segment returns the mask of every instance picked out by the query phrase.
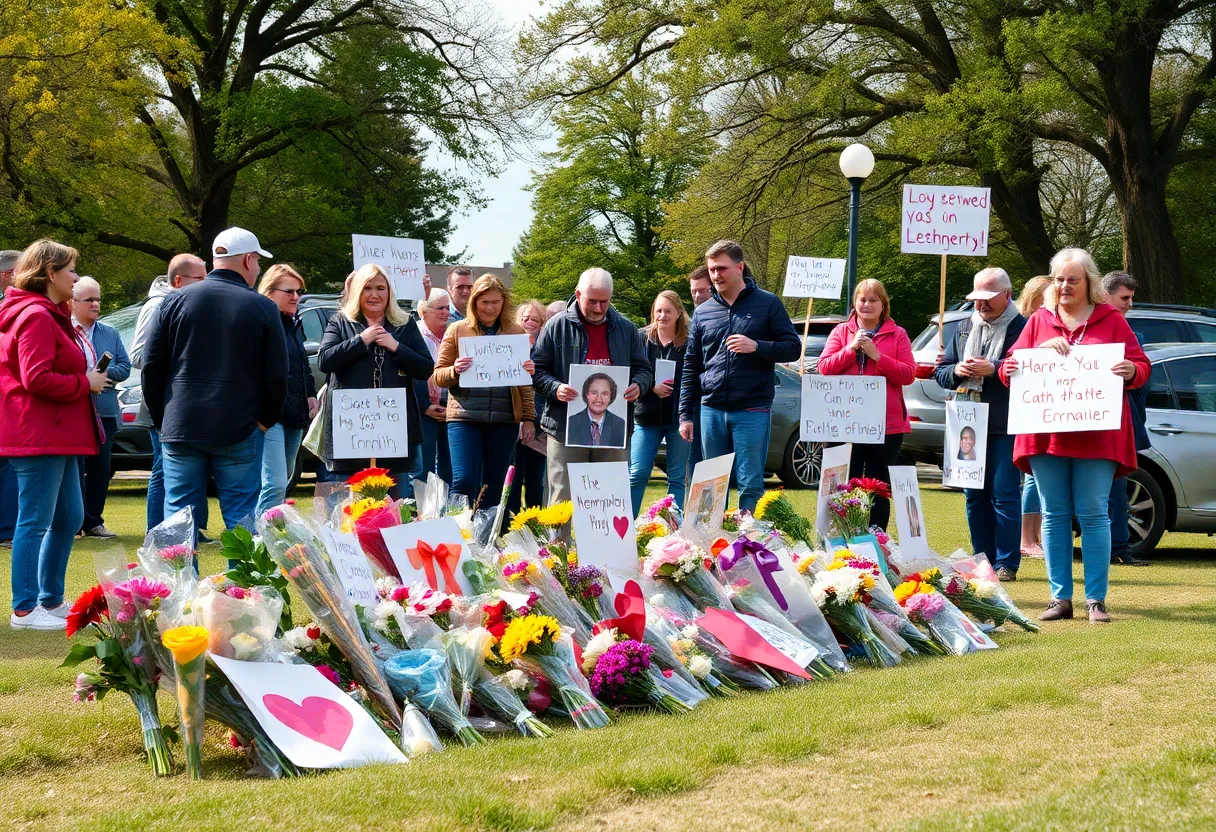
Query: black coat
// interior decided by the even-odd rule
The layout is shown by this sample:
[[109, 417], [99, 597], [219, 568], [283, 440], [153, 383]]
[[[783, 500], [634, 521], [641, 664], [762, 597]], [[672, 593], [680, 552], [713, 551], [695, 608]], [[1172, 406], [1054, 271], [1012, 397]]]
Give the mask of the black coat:
[[[965, 344], [974, 326], [970, 317], [958, 324], [953, 338], [948, 342], [943, 356], [935, 370], [934, 379], [940, 386], [949, 391], [954, 391], [962, 384], [963, 379], [954, 375], [954, 368], [961, 361], [965, 351]], [[983, 380], [980, 401], [988, 404], [988, 434], [996, 436], [1008, 434], [1009, 388], [1001, 382], [997, 373]], [[1026, 319], [1019, 314], [1009, 322], [1001, 352], [1002, 359], [1007, 356], [1026, 324]]]
[[212, 271], [205, 280], [169, 295], [161, 305], [147, 338], [142, 376], [143, 396], [163, 442], [187, 442], [229, 445], [246, 440], [259, 425], [270, 427], [279, 420], [288, 382], [287, 346], [279, 311], [273, 302], [254, 291], [237, 272], [222, 269]]
[[305, 339], [302, 324], [298, 316], [279, 315], [284, 329], [288, 356], [288, 376], [287, 393], [283, 403], [280, 421], [285, 428], [294, 429], [306, 429], [310, 423], [308, 408], [308, 399], [316, 397], [316, 386], [304, 345]]
[[[318, 367], [329, 376], [330, 396], [334, 390], [384, 388], [405, 389], [407, 397], [407, 428], [411, 452], [408, 458], [377, 459], [377, 465], [398, 472], [409, 470], [414, 448], [421, 443], [421, 409], [415, 390], [415, 381], [428, 379], [434, 371], [434, 362], [416, 325], [411, 320], [396, 327], [386, 327], [400, 345], [394, 353], [387, 353], [381, 347], [365, 345], [360, 335], [367, 326], [361, 321], [351, 321], [339, 312], [330, 318], [321, 342]], [[353, 471], [366, 466], [367, 460], [334, 460], [334, 470]], [[375, 384], [376, 352], [383, 353], [379, 383]]]
[[[679, 405], [686, 345], [682, 344], [678, 346], [673, 343], [665, 346], [646, 338], [644, 344], [653, 369], [657, 367], [657, 360], [662, 359], [675, 361], [675, 374], [671, 394], [665, 398], [658, 397], [652, 389], [640, 397], [634, 404], [634, 418], [637, 424], [650, 427], [677, 427], [679, 423]], [[657, 384], [657, 369], [654, 377]]]

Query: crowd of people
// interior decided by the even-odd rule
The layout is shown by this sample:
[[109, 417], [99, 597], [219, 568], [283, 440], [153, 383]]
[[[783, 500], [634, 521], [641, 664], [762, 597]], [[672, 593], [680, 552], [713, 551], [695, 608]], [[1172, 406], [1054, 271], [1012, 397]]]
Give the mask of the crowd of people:
[[[688, 279], [693, 313], [675, 290], [660, 291], [641, 330], [613, 307], [613, 277], [601, 268], [586, 269], [568, 301], [518, 301], [498, 278], [454, 267], [443, 288], [428, 285], [413, 317], [402, 308], [384, 268], [366, 264], [351, 274], [320, 342], [317, 365], [327, 382], [317, 391], [297, 312], [306, 280], [287, 263], [260, 268], [272, 256], [247, 229], [231, 228], [214, 238], [211, 270], [194, 254], [176, 255], [149, 289], [128, 351], [115, 330], [98, 321], [102, 293], [95, 279], [76, 276], [77, 251], [47, 239], [0, 255], [0, 408], [0, 540], [12, 540], [13, 628], [58, 629], [65, 622], [64, 579], [74, 537], [111, 537], [103, 517], [119, 411], [114, 386], [136, 367], [143, 373], [139, 423], [150, 427], [154, 460], [147, 495], [148, 528], [188, 505], [201, 528], [207, 526], [207, 486], [213, 482], [227, 529], [283, 501], [304, 437], [336, 390], [395, 389], [405, 398], [409, 448], [375, 461], [403, 485], [433, 471], [473, 505], [496, 507], [510, 465], [518, 471], [509, 509], [570, 499], [569, 463], [627, 461], [634, 508], [639, 508], [660, 446], [665, 444], [667, 489], [681, 505], [695, 463], [733, 452], [739, 509], [752, 510], [763, 493], [776, 365], [797, 362], [805, 348], [780, 298], [757, 285], [738, 242], [719, 240]], [[1066, 248], [1053, 258], [1050, 275], [1029, 280], [1016, 304], [1007, 272], [987, 267], [974, 277], [972, 314], [944, 345], [935, 380], [955, 396], [989, 405], [984, 484], [964, 493], [973, 551], [987, 553], [1002, 580], [1016, 580], [1022, 554], [1045, 556], [1052, 596], [1044, 620], [1072, 617], [1072, 522], [1079, 521], [1089, 620], [1109, 621], [1104, 602], [1110, 562], [1128, 563], [1125, 478], [1147, 442], [1142, 391], [1150, 365], [1123, 316], [1131, 306], [1136, 282], [1123, 272], [1102, 276], [1084, 250]], [[1014, 350], [1041, 346], [1066, 354], [1077, 344], [1124, 343], [1126, 357], [1115, 369], [1128, 389], [1121, 430], [1014, 436], [1008, 426], [1010, 376], [1017, 372]], [[911, 427], [902, 391], [917, 375], [910, 339], [895, 320], [884, 284], [869, 278], [856, 285], [847, 319], [832, 330], [818, 363], [819, 374], [883, 376], [887, 381], [886, 440], [852, 447], [851, 474], [886, 480]], [[461, 338], [526, 334], [532, 353], [523, 366], [531, 385], [465, 388], [460, 381], [473, 359], [461, 355]], [[572, 364], [624, 368], [629, 382], [621, 390], [607, 371], [571, 386]], [[333, 459], [331, 431], [319, 449], [332, 474], [364, 469], [371, 459]], [[588, 405], [581, 427], [594, 441], [568, 441], [568, 406], [581, 397]], [[891, 505], [880, 497], [872, 508], [871, 523], [886, 529]], [[623, 426], [603, 409], [618, 396], [630, 404]]]

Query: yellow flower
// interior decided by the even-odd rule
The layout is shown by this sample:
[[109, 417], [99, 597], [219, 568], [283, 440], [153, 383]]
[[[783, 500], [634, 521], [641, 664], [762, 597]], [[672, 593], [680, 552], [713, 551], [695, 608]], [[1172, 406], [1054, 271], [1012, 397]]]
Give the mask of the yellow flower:
[[873, 576], [869, 574], [863, 574], [861, 577], [861, 585], [866, 590], [874, 589], [875, 583]]
[[361, 515], [374, 508], [381, 508], [388, 504], [384, 500], [369, 498], [363, 498], [353, 503], [350, 507], [349, 515], [352, 522], [358, 519]]
[[207, 628], [195, 626], [178, 626], [165, 631], [162, 635], [162, 643], [172, 654], [176, 663], [180, 665], [186, 665], [206, 651], [210, 640], [210, 635]]
[[942, 575], [939, 568], [934, 567], [930, 569], [926, 570], [921, 573], [925, 583], [931, 582], [937, 579]]
[[753, 516], [757, 519], [763, 519], [767, 510], [770, 505], [782, 496], [783, 489], [779, 488], [766, 491], [759, 499], [753, 512]]
[[513, 516], [509, 529], [513, 531], [519, 530], [525, 527], [527, 523], [535, 520], [539, 522], [539, 516], [542, 510], [538, 507], [529, 507], [518, 513]]
[[363, 478], [355, 485], [351, 487], [352, 492], [358, 494], [386, 494], [396, 483], [394, 479], [386, 475], [374, 475]]
[[538, 521], [544, 526], [552, 528], [565, 525], [571, 521], [573, 510], [573, 501], [562, 501], [540, 510], [537, 516]]
[[546, 637], [553, 642], [560, 638], [561, 628], [557, 620], [549, 616], [529, 615], [513, 619], [508, 625], [500, 641], [499, 652], [505, 662], [510, 662], [525, 655], [530, 646], [540, 644]]
[[812, 554], [801, 557], [796, 564], [797, 570], [800, 574], [807, 574], [811, 569], [815, 561], [815, 555]]
[[569, 566], [574, 567], [578, 565], [578, 559], [576, 550], [573, 548], [569, 548], [566, 559]]
[[465, 540], [472, 540], [473, 536], [471, 531], [462, 528], [461, 530], [462, 538]]
[[916, 593], [918, 586], [918, 582], [914, 581], [905, 581], [894, 588], [893, 592], [897, 601], [901, 604], [914, 594]]

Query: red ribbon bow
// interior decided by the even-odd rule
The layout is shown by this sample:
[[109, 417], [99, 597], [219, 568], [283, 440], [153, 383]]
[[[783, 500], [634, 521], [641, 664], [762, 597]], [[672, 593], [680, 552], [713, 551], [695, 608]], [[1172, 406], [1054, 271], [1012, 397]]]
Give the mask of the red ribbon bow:
[[406, 549], [409, 562], [413, 568], [423, 570], [429, 587], [433, 590], [441, 591], [436, 581], [436, 563], [443, 574], [444, 584], [443, 591], [449, 594], [460, 595], [462, 591], [454, 570], [459, 560], [461, 549], [460, 544], [450, 544], [444, 543], [433, 547], [424, 540], [418, 540], [415, 548]]

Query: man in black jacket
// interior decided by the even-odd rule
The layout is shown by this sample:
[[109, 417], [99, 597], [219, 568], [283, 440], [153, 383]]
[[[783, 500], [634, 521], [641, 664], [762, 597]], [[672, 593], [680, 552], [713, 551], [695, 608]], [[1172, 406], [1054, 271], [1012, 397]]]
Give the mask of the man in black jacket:
[[698, 400], [701, 406], [700, 419], [703, 455], [707, 459], [734, 452], [734, 473], [739, 486], [738, 508], [752, 511], [763, 492], [775, 386], [775, 363], [797, 360], [803, 344], [778, 296], [758, 288], [751, 276], [739, 243], [721, 239], [707, 250], [706, 261], [714, 291], [710, 299], [695, 308], [686, 349], [680, 405], [682, 437], [691, 442], [694, 437], [694, 417]]
[[254, 511], [260, 488], [260, 464], [255, 433], [276, 424], [287, 389], [288, 366], [285, 336], [276, 304], [252, 289], [260, 270], [259, 257], [270, 257], [250, 231], [232, 227], [216, 236], [213, 246], [213, 269], [204, 280], [172, 294], [163, 301], [145, 345], [142, 385], [149, 412], [160, 433], [165, 489], [165, 517], [189, 505], [197, 516], [205, 500], [208, 477], [215, 480], [225, 526], [231, 530]]
[[580, 363], [630, 367], [630, 383], [621, 396], [630, 403], [653, 386], [653, 371], [637, 327], [611, 307], [613, 287], [611, 275], [603, 269], [593, 268], [582, 273], [574, 297], [568, 303], [565, 311], [551, 317], [540, 334], [534, 349], [534, 387], [540, 414], [540, 427], [547, 437], [548, 476], [551, 503], [572, 499], [566, 465], [572, 462], [628, 461], [628, 449], [600, 448], [572, 448], [566, 446], [567, 403], [579, 397], [579, 391], [569, 385], [569, 367]]
[[956, 398], [982, 402], [988, 404], [987, 443], [983, 489], [965, 489], [966, 513], [974, 553], [985, 552], [1001, 581], [1015, 581], [1021, 558], [1021, 520], [1020, 475], [1013, 463], [1014, 437], [1008, 431], [1009, 390], [997, 377], [996, 370], [1020, 335], [1026, 322], [1013, 303], [1010, 278], [1002, 268], [985, 268], [975, 275], [972, 292], [965, 297], [976, 304], [972, 316], [960, 323], [935, 371], [935, 379], [942, 388], [955, 392]]

